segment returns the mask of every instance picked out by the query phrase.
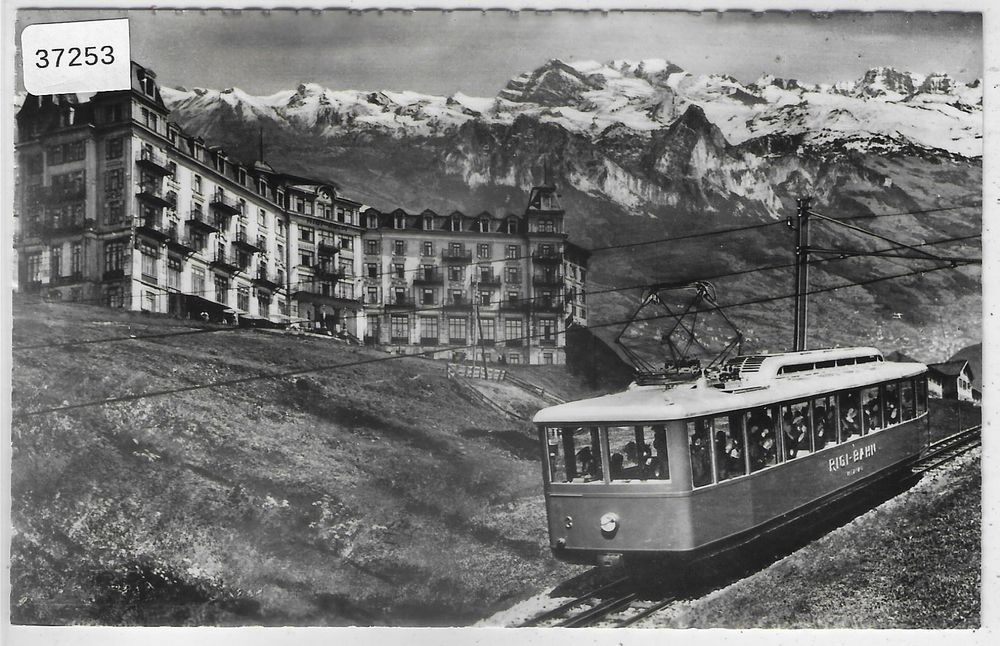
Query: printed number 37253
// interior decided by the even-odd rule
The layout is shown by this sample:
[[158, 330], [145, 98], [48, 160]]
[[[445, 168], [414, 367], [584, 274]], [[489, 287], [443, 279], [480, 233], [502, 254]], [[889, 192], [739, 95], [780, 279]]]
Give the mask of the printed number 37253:
[[57, 67], [61, 65], [68, 66], [91, 66], [99, 64], [110, 65], [115, 61], [113, 47], [108, 44], [99, 48], [101, 56], [99, 56], [97, 46], [89, 46], [82, 49], [78, 47], [42, 49], [35, 50], [38, 59], [34, 64], [39, 68], [46, 68], [51, 65]]

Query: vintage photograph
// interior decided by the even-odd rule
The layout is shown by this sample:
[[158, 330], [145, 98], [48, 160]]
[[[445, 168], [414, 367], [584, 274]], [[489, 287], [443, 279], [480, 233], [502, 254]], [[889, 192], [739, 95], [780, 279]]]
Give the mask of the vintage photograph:
[[[984, 24], [980, 11], [599, 11], [24, 8], [14, 16], [14, 95], [7, 97], [12, 184], [7, 223], [11, 299], [8, 620], [14, 626], [172, 626], [978, 629], [982, 626], [982, 531]], [[122, 46], [65, 42], [21, 46], [28, 27], [91, 20], [91, 37], [124, 18], [128, 29], [128, 88], [31, 94], [25, 75], [124, 64]]]

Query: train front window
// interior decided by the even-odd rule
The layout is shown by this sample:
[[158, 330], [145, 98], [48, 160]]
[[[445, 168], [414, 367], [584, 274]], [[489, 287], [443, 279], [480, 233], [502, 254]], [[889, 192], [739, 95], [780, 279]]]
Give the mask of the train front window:
[[712, 484], [713, 480], [712, 466], [711, 429], [708, 419], [700, 419], [687, 422], [687, 427], [691, 465], [692, 481], [694, 488]]
[[918, 416], [927, 413], [927, 381], [925, 376], [917, 377], [916, 384], [916, 411]]
[[607, 434], [609, 449], [609, 477], [613, 481], [652, 480], [669, 480], [665, 427], [661, 425], [654, 426], [629, 426], [607, 427]]
[[603, 469], [601, 457], [600, 438], [598, 427], [578, 427], [560, 428], [548, 427], [546, 431], [546, 439], [550, 481], [554, 483], [603, 481]]
[[748, 411], [745, 415], [745, 426], [747, 430], [747, 450], [749, 457], [751, 473], [767, 467], [772, 466], [778, 463], [778, 450], [777, 437], [775, 431], [776, 426], [775, 422], [776, 418], [775, 407], [761, 407]]

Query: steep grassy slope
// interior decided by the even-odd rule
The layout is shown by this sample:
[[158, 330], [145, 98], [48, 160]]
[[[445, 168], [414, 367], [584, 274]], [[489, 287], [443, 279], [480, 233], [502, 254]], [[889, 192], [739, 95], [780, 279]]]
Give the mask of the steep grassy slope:
[[[547, 555], [539, 470], [531, 431], [460, 398], [439, 364], [416, 358], [400, 359], [327, 340], [231, 329], [177, 336], [165, 335], [195, 329], [180, 321], [76, 305], [14, 303], [13, 415], [62, 405], [243, 378], [245, 383], [15, 418], [12, 431], [12, 620], [16, 623], [427, 625], [468, 623], [504, 600], [569, 571]], [[343, 367], [298, 376], [257, 380], [253, 377], [335, 364]], [[59, 346], [54, 344], [132, 335], [137, 339]]]

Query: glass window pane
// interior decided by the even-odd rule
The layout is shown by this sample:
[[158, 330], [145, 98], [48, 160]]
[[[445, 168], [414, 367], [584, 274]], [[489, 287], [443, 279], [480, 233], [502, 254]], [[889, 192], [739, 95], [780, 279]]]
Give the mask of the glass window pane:
[[926, 376], [922, 376], [916, 379], [916, 393], [917, 415], [922, 415], [927, 412], [927, 381]]
[[913, 419], [915, 416], [915, 404], [913, 383], [912, 380], [907, 380], [901, 383], [901, 403], [902, 421]]
[[582, 482], [603, 481], [603, 475], [598, 428], [577, 427], [573, 428], [546, 428], [547, 453], [549, 460], [550, 478], [552, 482]]
[[648, 477], [645, 466], [649, 457], [649, 447], [646, 443], [644, 428], [640, 426], [622, 426], [620, 427], [609, 427], [607, 431], [610, 455], [609, 470], [610, 480], [617, 481], [643, 480]]
[[766, 467], [775, 465], [778, 461], [778, 453], [775, 432], [775, 418], [774, 407], [762, 407], [746, 412], [747, 448], [749, 454], [751, 471], [757, 471]]
[[857, 438], [861, 436], [862, 421], [861, 416], [861, 410], [859, 402], [859, 392], [855, 390], [839, 394], [840, 436], [843, 443]]
[[884, 422], [885, 426], [897, 424], [900, 422], [899, 399], [899, 387], [897, 383], [890, 383], [883, 385], [884, 403]]
[[746, 475], [746, 463], [742, 427], [742, 417], [738, 414], [718, 416], [713, 420], [713, 426], [715, 442], [715, 455], [717, 474], [717, 478], [719, 482], [735, 477]]
[[882, 429], [882, 409], [879, 394], [879, 387], [873, 386], [862, 390], [862, 404], [863, 423], [862, 434]]
[[809, 454], [811, 450], [810, 418], [809, 403], [807, 401], [782, 406], [782, 421], [784, 456], [785, 460], [790, 460], [800, 456]]
[[689, 441], [689, 450], [691, 462], [692, 483], [694, 487], [704, 486], [712, 483], [711, 443], [709, 419], [701, 419], [687, 422], [687, 429]]
[[813, 399], [813, 442], [814, 450], [820, 450], [829, 444], [836, 444], [836, 415], [834, 405], [834, 398], [830, 396], [824, 396]]

